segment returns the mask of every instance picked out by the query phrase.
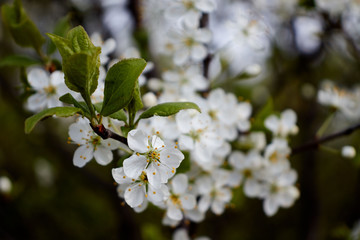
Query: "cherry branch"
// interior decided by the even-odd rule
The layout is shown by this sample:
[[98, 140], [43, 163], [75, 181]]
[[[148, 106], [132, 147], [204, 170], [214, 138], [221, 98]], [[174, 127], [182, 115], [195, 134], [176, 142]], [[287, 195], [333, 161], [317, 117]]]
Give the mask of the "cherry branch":
[[314, 149], [318, 148], [320, 144], [327, 142], [340, 137], [349, 135], [353, 133], [355, 131], [359, 129], [360, 129], [360, 123], [345, 129], [341, 131], [325, 136], [321, 138], [316, 139], [303, 145], [296, 147], [292, 149], [292, 155], [295, 155], [299, 153]]
[[103, 139], [107, 139], [111, 138], [121, 142], [127, 145], [128, 145], [127, 140], [128, 139], [115, 133], [108, 129], [107, 130], [103, 124], [94, 126], [91, 123], [90, 125], [94, 132], [98, 135]]

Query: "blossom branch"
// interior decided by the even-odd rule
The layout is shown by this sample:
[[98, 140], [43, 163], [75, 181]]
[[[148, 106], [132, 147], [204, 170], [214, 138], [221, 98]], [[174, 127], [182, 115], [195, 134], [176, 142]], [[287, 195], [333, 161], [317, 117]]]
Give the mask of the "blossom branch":
[[291, 154], [293, 155], [310, 150], [318, 148], [320, 144], [327, 142], [340, 137], [352, 134], [355, 131], [359, 129], [360, 129], [360, 123], [353, 126], [343, 130], [329, 135], [312, 141], [303, 145], [293, 148]]
[[94, 126], [91, 123], [90, 125], [94, 132], [98, 135], [103, 139], [106, 139], [111, 138], [123, 143], [127, 145], [127, 138], [126, 138], [115, 133], [108, 129], [107, 130], [103, 124]]

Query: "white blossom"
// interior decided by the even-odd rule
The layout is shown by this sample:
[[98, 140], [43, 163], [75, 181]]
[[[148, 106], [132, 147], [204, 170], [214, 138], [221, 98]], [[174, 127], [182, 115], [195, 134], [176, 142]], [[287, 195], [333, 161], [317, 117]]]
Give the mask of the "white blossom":
[[143, 171], [146, 172], [149, 183], [156, 188], [160, 187], [161, 183], [167, 183], [168, 179], [172, 177], [184, 158], [184, 155], [177, 148], [177, 146], [173, 147], [167, 147], [163, 141], [156, 135], [151, 136], [146, 134], [141, 130], [136, 129], [129, 132], [127, 137], [129, 148], [136, 152], [132, 156], [124, 160], [123, 165], [125, 174], [130, 177], [136, 179], [141, 175]]
[[82, 118], [78, 118], [76, 123], [71, 124], [69, 128], [69, 132], [70, 140], [74, 143], [79, 145], [74, 154], [73, 161], [74, 165], [78, 167], [82, 167], [86, 165], [91, 159], [95, 158], [96, 162], [101, 165], [106, 165], [110, 163], [113, 159], [112, 149], [113, 150], [117, 149], [120, 145], [119, 142], [113, 139], [108, 139], [104, 140], [94, 132], [91, 128], [87, 119]]
[[161, 184], [156, 188], [150, 183], [149, 183], [147, 174], [143, 171], [138, 178], [131, 178], [126, 175], [122, 166], [121, 168], [116, 168], [112, 169], [112, 175], [116, 182], [122, 186], [121, 189], [123, 190], [119, 193], [121, 197], [123, 197], [128, 205], [133, 208], [137, 208], [137, 212], [138, 211], [144, 210], [144, 205], [146, 209], [147, 204], [147, 200], [152, 201], [150, 202], [156, 203], [161, 202], [167, 199], [169, 194], [167, 186], [165, 184]]
[[26, 106], [30, 111], [36, 112], [42, 110], [46, 108], [58, 107], [63, 105], [59, 98], [61, 96], [69, 91], [65, 84], [64, 73], [60, 71], [56, 71], [50, 74], [43, 69], [37, 68], [33, 68], [28, 74], [28, 81], [35, 93], [28, 98]]

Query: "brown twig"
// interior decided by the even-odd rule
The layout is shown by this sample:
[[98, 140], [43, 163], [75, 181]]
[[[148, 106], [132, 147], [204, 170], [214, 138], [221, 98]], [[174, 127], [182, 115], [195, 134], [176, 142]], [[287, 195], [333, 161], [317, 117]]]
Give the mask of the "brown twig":
[[303, 145], [296, 147], [292, 149], [292, 155], [298, 154], [306, 151], [318, 148], [319, 145], [323, 143], [327, 142], [340, 137], [352, 134], [355, 131], [359, 129], [360, 129], [360, 123], [348, 128], [347, 128], [343, 130], [329, 135], [312, 141]]
[[107, 139], [111, 138], [121, 142], [127, 145], [127, 138], [126, 138], [115, 133], [108, 129], [107, 130], [103, 124], [102, 124], [95, 126], [94, 126], [90, 124], [90, 125], [94, 132], [98, 135], [103, 139]]

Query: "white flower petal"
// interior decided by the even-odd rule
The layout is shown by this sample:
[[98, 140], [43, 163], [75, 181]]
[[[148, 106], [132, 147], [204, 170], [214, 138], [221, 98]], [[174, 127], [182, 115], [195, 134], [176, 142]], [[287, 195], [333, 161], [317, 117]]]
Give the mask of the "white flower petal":
[[216, 3], [216, 1], [212, 0], [199, 0], [195, 1], [195, 4], [196, 8], [197, 8], [203, 12], [209, 13], [215, 10], [217, 6]]
[[172, 189], [175, 194], [181, 194], [185, 193], [186, 190], [188, 186], [188, 177], [184, 174], [178, 174], [172, 179], [171, 183]]
[[137, 156], [136, 154], [135, 154], [130, 157], [124, 160], [123, 165], [125, 174], [131, 178], [138, 178], [142, 172], [145, 168], [147, 164], [146, 157], [145, 157], [142, 155]]
[[124, 195], [126, 203], [132, 208], [137, 207], [142, 204], [145, 198], [145, 186], [141, 183], [136, 183], [131, 185], [125, 190], [125, 194]]
[[85, 119], [79, 118], [77, 122], [70, 125], [69, 130], [69, 132], [68, 132], [71, 139], [73, 141], [78, 144], [85, 144], [90, 137], [86, 135], [93, 132], [91, 130], [89, 125]]
[[206, 212], [209, 208], [211, 204], [211, 199], [210, 195], [203, 195], [200, 199], [198, 205], [198, 207], [199, 211], [204, 212]]
[[148, 136], [141, 130], [132, 130], [128, 133], [128, 137], [127, 139], [129, 147], [133, 150], [140, 153], [144, 153], [148, 151], [148, 147], [147, 149], [148, 143]]
[[264, 123], [265, 127], [271, 131], [275, 134], [277, 133], [279, 126], [280, 123], [278, 118], [274, 115], [272, 115], [266, 118]]
[[125, 175], [123, 167], [119, 167], [121, 168], [113, 168], [112, 171], [112, 175], [115, 181], [120, 184], [125, 184], [130, 183], [133, 181], [130, 178]]
[[165, 196], [163, 191], [160, 186], [160, 188], [156, 188], [150, 184], [148, 186], [148, 198], [151, 202], [155, 203], [159, 202], [164, 201]]
[[153, 135], [151, 139], [151, 144], [153, 149], [159, 150], [164, 147], [164, 143], [161, 139], [161, 138], [155, 135]]
[[180, 132], [185, 134], [190, 132], [191, 128], [191, 117], [188, 111], [184, 110], [183, 110], [176, 114], [176, 122]]
[[191, 52], [191, 56], [192, 60], [197, 61], [195, 62], [201, 61], [205, 58], [207, 54], [207, 50], [205, 46], [199, 44], [198, 46], [198, 44], [193, 46], [192, 45]]
[[174, 220], [178, 220], [178, 221], [182, 220], [183, 216], [183, 215], [180, 209], [175, 206], [169, 206], [167, 210], [166, 214], [170, 219]]
[[155, 165], [158, 163], [152, 162], [151, 162], [146, 170], [148, 180], [150, 184], [156, 188], [160, 188], [161, 182], [161, 174], [157, 166]]
[[74, 153], [73, 161], [74, 165], [78, 167], [82, 167], [86, 165], [86, 163], [90, 161], [93, 157], [93, 149], [91, 145], [83, 145], [76, 149], [76, 150]]
[[195, 184], [196, 182], [196, 184], [199, 194], [210, 194], [211, 190], [212, 192], [213, 183], [211, 177], [207, 176], [204, 176], [197, 178]]
[[185, 64], [188, 59], [189, 59], [190, 55], [190, 50], [187, 48], [184, 47], [178, 50], [174, 53], [173, 60], [175, 64], [180, 66], [181, 65]]
[[254, 179], [247, 179], [245, 182], [244, 189], [245, 195], [249, 197], [254, 197], [259, 196], [259, 194], [261, 191], [261, 185]]
[[277, 203], [276, 199], [271, 196], [267, 198], [266, 198], [263, 203], [263, 207], [265, 212], [267, 216], [273, 216], [277, 211], [279, 207], [278, 203]]
[[161, 163], [166, 165], [170, 167], [171, 168], [178, 168], [181, 162], [184, 158], [184, 156], [182, 152], [176, 149], [172, 149], [166, 148], [162, 150], [160, 154], [160, 159]]
[[35, 112], [44, 109], [47, 103], [47, 96], [45, 93], [41, 92], [34, 94], [30, 96], [27, 100], [27, 108], [31, 111]]
[[194, 196], [191, 194], [185, 194], [181, 196], [180, 199], [182, 206], [185, 209], [190, 210], [194, 208], [195, 208], [196, 204], [196, 201], [195, 196]]
[[112, 160], [113, 159], [113, 155], [111, 151], [111, 150], [108, 149], [102, 146], [98, 146], [94, 152], [95, 161], [101, 165], [105, 165], [109, 164]]
[[143, 202], [143, 203], [138, 206], [133, 208], [135, 212], [139, 213], [144, 211], [147, 207], [148, 206], [148, 202], [145, 198]]
[[218, 215], [222, 214], [224, 212], [225, 208], [225, 204], [224, 202], [215, 200], [215, 201], [212, 202], [211, 207], [212, 212]]
[[42, 89], [48, 86], [49, 84], [49, 77], [45, 70], [39, 68], [35, 68], [30, 71], [28, 75], [28, 81], [33, 88], [37, 90]]
[[47, 99], [47, 107], [50, 108], [56, 107], [63, 106], [63, 104], [59, 99], [58, 101], [59, 97], [56, 95], [50, 95], [52, 96], [48, 96]]
[[50, 84], [53, 86], [57, 86], [64, 83], [65, 79], [64, 78], [64, 73], [61, 71], [54, 71], [50, 76]]
[[194, 148], [194, 140], [189, 136], [185, 135], [181, 135], [179, 138], [179, 145], [181, 150], [193, 150]]
[[212, 32], [210, 30], [203, 28], [205, 29], [197, 29], [194, 35], [194, 39], [199, 42], [204, 43], [209, 43], [211, 41], [212, 37]]

